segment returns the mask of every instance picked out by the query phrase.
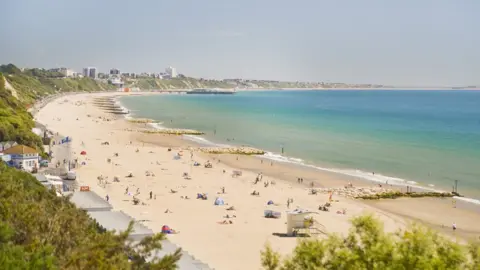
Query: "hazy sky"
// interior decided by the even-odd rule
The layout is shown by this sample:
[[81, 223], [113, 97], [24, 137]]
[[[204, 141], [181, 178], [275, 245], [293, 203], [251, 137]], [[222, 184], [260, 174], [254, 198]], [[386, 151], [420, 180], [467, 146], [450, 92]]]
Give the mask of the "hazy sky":
[[114, 67], [126, 72], [161, 72], [168, 65], [176, 67], [179, 72], [189, 76], [213, 78], [244, 78], [313, 81], [376, 83], [403, 85], [480, 85], [480, 0], [271, 0], [86, 0], [2, 0], [0, 22], [0, 63], [13, 63], [22, 67], [70, 67], [79, 71], [84, 66], [97, 66], [102, 72]]

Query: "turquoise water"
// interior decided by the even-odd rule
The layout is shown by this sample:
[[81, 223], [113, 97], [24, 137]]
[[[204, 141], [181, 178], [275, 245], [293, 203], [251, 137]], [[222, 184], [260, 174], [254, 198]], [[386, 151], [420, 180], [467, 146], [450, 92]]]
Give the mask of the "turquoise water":
[[[240, 92], [235, 95], [168, 95], [123, 97], [120, 102], [132, 111], [133, 117], [145, 117], [161, 121], [165, 127], [190, 128], [206, 132], [205, 139], [218, 143], [227, 144], [248, 145], [271, 151], [270, 158], [284, 161], [309, 164], [351, 175], [377, 181], [413, 181], [423, 185], [433, 185], [439, 188], [450, 190], [455, 180], [459, 180], [459, 192], [480, 199], [480, 92], [470, 91], [363, 91], [290, 91]], [[280, 155], [283, 146], [284, 156]]]

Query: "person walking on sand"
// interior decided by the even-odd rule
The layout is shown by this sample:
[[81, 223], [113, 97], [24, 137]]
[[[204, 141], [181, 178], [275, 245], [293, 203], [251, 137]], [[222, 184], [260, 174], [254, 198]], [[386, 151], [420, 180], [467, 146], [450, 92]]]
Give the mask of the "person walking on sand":
[[457, 227], [455, 221], [452, 225], [452, 228], [454, 232], [456, 231]]
[[129, 190], [129, 188], [127, 186], [125, 190], [125, 195], [127, 195]]
[[150, 199], [152, 199], [153, 194], [151, 190], [149, 194]]
[[106, 201], [109, 202], [109, 195], [107, 193], [106, 197]]

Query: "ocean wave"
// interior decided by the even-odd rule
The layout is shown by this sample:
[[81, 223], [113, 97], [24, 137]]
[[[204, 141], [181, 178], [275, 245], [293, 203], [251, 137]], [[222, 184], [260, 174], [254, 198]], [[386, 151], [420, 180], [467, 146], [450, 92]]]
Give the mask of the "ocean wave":
[[123, 115], [125, 119], [129, 120], [134, 119], [133, 114], [132, 116], [132, 111], [130, 110], [121, 103], [118, 97], [114, 99], [114, 104], [118, 106], [124, 111], [128, 111], [128, 114]]
[[473, 204], [480, 205], [480, 200], [475, 199], [471, 198], [463, 197], [458, 197], [456, 196], [452, 198], [454, 198], [454, 199], [467, 202]]
[[394, 185], [411, 186], [415, 186], [419, 184], [414, 181], [409, 181], [404, 179], [377, 174], [372, 173], [359, 170], [345, 169], [338, 169], [321, 167], [305, 163], [304, 160], [297, 158], [282, 156], [282, 155], [270, 152], [268, 152], [264, 155], [259, 157], [268, 159], [279, 162], [289, 163], [302, 166], [324, 171], [340, 174], [371, 181], [384, 184], [386, 183]]
[[203, 137], [194, 135], [183, 135], [184, 138], [191, 141], [198, 143], [203, 146], [210, 147], [230, 147], [230, 145], [217, 143], [210, 141]]
[[[288, 163], [315, 169], [339, 174], [374, 182], [381, 184], [385, 184], [387, 183], [396, 186], [410, 186], [414, 192], [446, 192], [443, 190], [438, 189], [433, 185], [429, 185], [428, 187], [420, 185], [417, 182], [400, 178], [387, 176], [375, 173], [367, 172], [360, 170], [342, 169], [326, 168], [313, 165], [305, 163], [302, 159], [283, 156], [282, 155], [270, 152], [267, 152], [265, 155], [257, 157], [268, 159], [274, 161]], [[454, 197], [455, 199], [469, 203], [473, 204], [480, 205], [480, 200], [464, 197]]]
[[163, 126], [163, 122], [156, 122], [154, 123], [150, 123], [146, 124], [153, 128], [155, 129], [162, 130], [167, 128]]

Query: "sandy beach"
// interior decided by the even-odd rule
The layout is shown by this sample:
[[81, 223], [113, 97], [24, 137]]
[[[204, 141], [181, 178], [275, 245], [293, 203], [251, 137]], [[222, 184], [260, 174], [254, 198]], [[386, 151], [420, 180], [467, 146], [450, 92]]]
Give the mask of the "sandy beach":
[[[119, 95], [119, 93], [100, 94], [96, 93], [62, 97], [47, 104], [35, 116], [36, 120], [51, 130], [72, 138], [73, 159], [78, 158], [79, 163], [86, 162], [77, 171], [79, 183], [87, 185], [101, 196], [109, 196], [110, 202], [116, 210], [121, 210], [135, 218], [156, 232], [160, 232], [163, 225], [167, 225], [181, 233], [169, 235], [169, 239], [215, 269], [260, 269], [260, 252], [266, 243], [270, 243], [273, 249], [287, 255], [295, 246], [298, 238], [276, 236], [286, 232], [286, 211], [301, 208], [319, 212], [314, 217], [318, 221], [320, 229], [326, 233], [346, 234], [350, 227], [349, 221], [352, 217], [366, 213], [372, 213], [384, 222], [386, 230], [392, 232], [405, 227], [411, 220], [420, 221], [455, 238], [463, 239], [480, 236], [480, 229], [477, 225], [480, 219], [478, 210], [465, 207], [452, 208], [451, 199], [403, 199], [368, 202], [335, 196], [329, 212], [318, 211], [318, 207], [328, 201], [328, 194], [309, 195], [311, 182], [316, 187], [341, 187], [350, 182], [355, 186], [368, 188], [374, 185], [335, 174], [248, 156], [206, 154], [194, 150], [198, 146], [180, 136], [161, 134], [149, 134], [129, 131], [146, 126], [111, 116], [95, 107], [91, 100], [96, 96]], [[264, 217], [264, 210], [280, 211], [282, 215], [280, 219], [268, 219]], [[459, 226], [455, 236], [451, 231], [451, 226], [454, 221]], [[207, 193], [208, 200], [197, 199], [197, 193]], [[222, 198], [226, 205], [213, 205], [217, 197]], [[263, 179], [254, 185], [258, 172], [263, 174]], [[99, 183], [98, 176], [104, 176], [109, 184]], [[241, 176], [232, 177], [233, 171], [242, 171]], [[133, 195], [142, 202], [137, 205], [133, 204]], [[211, 162], [212, 168], [203, 167], [207, 160]], [[298, 177], [304, 178], [303, 184], [297, 182]], [[258, 196], [250, 195], [254, 191], [260, 192]], [[186, 173], [190, 175], [189, 180], [182, 176]], [[174, 158], [178, 153], [182, 154], [179, 159]], [[116, 175], [120, 182], [112, 181]], [[202, 166], [192, 166], [196, 161]], [[287, 206], [288, 199], [294, 200]], [[79, 155], [82, 150], [87, 155]], [[133, 177], [125, 177], [131, 172]], [[274, 205], [266, 205], [271, 200]], [[233, 206], [236, 210], [226, 210]], [[326, 237], [321, 233], [317, 237]], [[337, 214], [343, 211], [347, 214]]]

